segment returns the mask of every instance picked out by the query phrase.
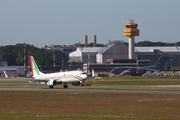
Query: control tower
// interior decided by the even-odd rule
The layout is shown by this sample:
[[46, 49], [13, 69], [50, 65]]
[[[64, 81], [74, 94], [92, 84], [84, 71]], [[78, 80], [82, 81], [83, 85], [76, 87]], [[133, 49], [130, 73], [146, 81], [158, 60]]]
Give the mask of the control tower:
[[126, 28], [124, 31], [124, 36], [130, 37], [129, 38], [129, 53], [128, 51], [129, 55], [128, 54], [129, 58], [130, 59], [135, 59], [135, 49], [134, 45], [135, 37], [133, 36], [139, 36], [139, 29], [137, 29], [138, 25], [139, 24], [134, 23], [134, 20], [133, 19], [129, 19], [126, 25], [125, 24]]

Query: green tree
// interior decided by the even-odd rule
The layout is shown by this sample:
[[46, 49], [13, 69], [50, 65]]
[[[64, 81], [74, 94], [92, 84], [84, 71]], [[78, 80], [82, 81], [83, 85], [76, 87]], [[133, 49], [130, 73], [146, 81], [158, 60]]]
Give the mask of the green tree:
[[[9, 45], [5, 46], [1, 46], [0, 49], [0, 56], [1, 60], [3, 60], [7, 61], [9, 66], [14, 66], [18, 65], [19, 66], [23, 66], [24, 64], [24, 42], [23, 44]], [[27, 64], [29, 60], [28, 55], [29, 54], [33, 56], [34, 56], [35, 59], [38, 65], [45, 66], [52, 66], [53, 64], [53, 55], [52, 51], [49, 51], [43, 48], [38, 48], [32, 45], [26, 44], [26, 62]], [[58, 57], [58, 58], [62, 59], [64, 58], [64, 54], [60, 51], [57, 51], [56, 53]]]

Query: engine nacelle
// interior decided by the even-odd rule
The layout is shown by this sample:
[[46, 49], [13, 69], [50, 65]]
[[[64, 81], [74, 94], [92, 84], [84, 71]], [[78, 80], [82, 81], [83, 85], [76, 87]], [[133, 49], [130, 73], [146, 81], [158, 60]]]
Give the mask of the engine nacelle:
[[72, 85], [77, 86], [78, 86], [82, 83], [78, 82], [72, 82]]
[[52, 86], [57, 85], [57, 81], [55, 80], [49, 80], [47, 83], [48, 86]]

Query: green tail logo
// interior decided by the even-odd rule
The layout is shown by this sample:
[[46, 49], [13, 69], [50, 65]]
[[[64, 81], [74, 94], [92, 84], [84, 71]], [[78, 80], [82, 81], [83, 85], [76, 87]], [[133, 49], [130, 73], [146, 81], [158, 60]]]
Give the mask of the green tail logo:
[[30, 56], [30, 61], [32, 72], [32, 76], [35, 76], [33, 77], [38, 76], [40, 75], [40, 72], [36, 63], [33, 57], [34, 56]]

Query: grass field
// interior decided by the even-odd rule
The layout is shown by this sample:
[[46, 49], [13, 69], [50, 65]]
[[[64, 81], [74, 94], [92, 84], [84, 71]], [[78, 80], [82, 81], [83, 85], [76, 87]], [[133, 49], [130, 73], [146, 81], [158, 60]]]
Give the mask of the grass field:
[[[144, 77], [138, 76], [140, 77], [102, 77], [101, 79], [95, 80], [91, 78], [87, 80], [84, 84], [87, 84], [91, 86], [86, 86], [84, 87], [95, 88], [120, 88], [124, 87], [133, 88], [153, 88], [170, 89], [180, 89], [180, 78], [179, 76], [171, 77], [153, 77]], [[11, 86], [12, 87], [18, 87], [16, 86], [23, 87], [36, 87], [49, 88], [45, 85], [41, 84], [28, 84], [30, 83], [26, 80], [20, 80], [4, 79], [0, 79], [0, 87], [7, 87]], [[69, 83], [69, 87], [72, 88], [80, 88], [83, 86], [74, 86], [70, 84]], [[62, 88], [62, 85], [58, 85], [54, 87], [57, 88]]]
[[[155, 94], [133, 93], [124, 93], [86, 92], [67, 92], [45, 91], [41, 91], [0, 91], [0, 119], [9, 120], [47, 120], [51, 119], [58, 120], [85, 120], [120, 120], [118, 119], [127, 120], [145, 120], [143, 119], [152, 120], [180, 120], [180, 94]], [[115, 88], [128, 87], [139, 88], [139, 87], [165, 89], [179, 89], [180, 81], [178, 77], [112, 77], [110, 78], [103, 78], [94, 82], [94, 79], [89, 79], [86, 84], [91, 84], [91, 86], [85, 86], [77, 87], [79, 90], [81, 87], [96, 88]], [[19, 80], [10, 80], [2, 79], [0, 82], [0, 87], [38, 87], [47, 88], [47, 85], [31, 84], [27, 83], [27, 81]], [[62, 85], [55, 87], [62, 89]], [[69, 85], [70, 88], [75, 86]]]

